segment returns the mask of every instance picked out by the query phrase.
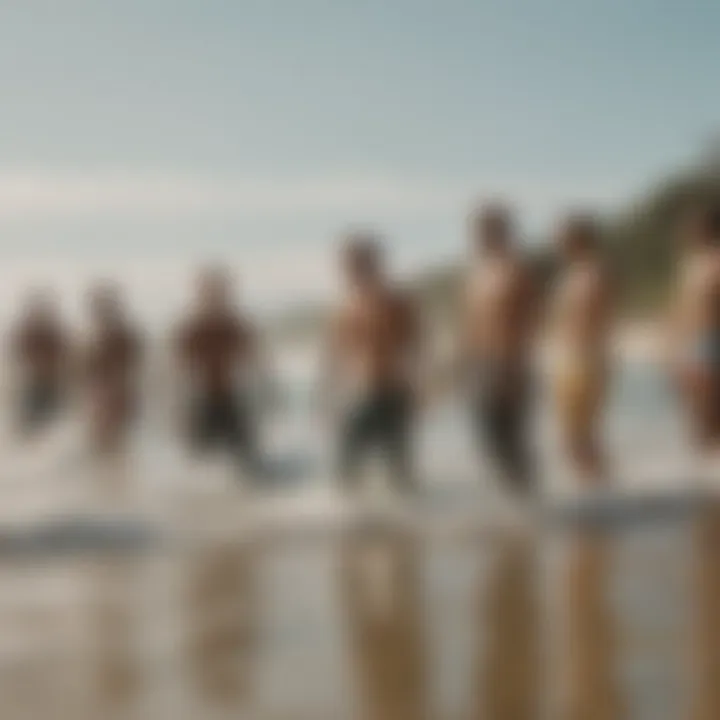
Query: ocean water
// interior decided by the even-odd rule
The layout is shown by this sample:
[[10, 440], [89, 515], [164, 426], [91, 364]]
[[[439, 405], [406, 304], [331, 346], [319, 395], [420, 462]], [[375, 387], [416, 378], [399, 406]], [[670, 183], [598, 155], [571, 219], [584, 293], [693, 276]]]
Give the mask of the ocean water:
[[[687, 482], [691, 456], [682, 414], [661, 367], [648, 363], [628, 363], [616, 365], [602, 431], [615, 484], [630, 491], [640, 488], [680, 487]], [[317, 380], [315, 364], [289, 357], [278, 365], [274, 407], [260, 407], [263, 442], [273, 477], [266, 482], [268, 492], [294, 497], [331, 489], [338, 418], [323, 418], [318, 414], [313, 395]], [[20, 446], [9, 430], [8, 403], [2, 404], [5, 414], [0, 420], [0, 444], [4, 450], [0, 468], [0, 492], [5, 496], [0, 515], [9, 516], [23, 504], [50, 512], [64, 495], [64, 507], [71, 512], [73, 502], [78, 503], [95, 471], [86, 460], [86, 425], [80, 409], [76, 409], [41, 440]], [[426, 408], [417, 422], [415, 445], [419, 481], [430, 496], [456, 495], [462, 505], [464, 491], [492, 491], [495, 475], [491, 457], [473, 431], [468, 404], [458, 395], [449, 395]], [[215, 486], [204, 478], [209, 475], [225, 476], [225, 483], [234, 484], [237, 473], [225, 457], [198, 462], [186, 455], [180, 437], [178, 390], [161, 378], [147, 383], [145, 414], [135, 434], [128, 461], [135, 483], [146, 493], [183, 487], [188, 484]], [[532, 419], [532, 439], [537, 477], [548, 490], [561, 489], [573, 481], [564, 463], [547, 382], [539, 375]]]
[[[714, 508], [653, 524], [617, 529], [568, 528], [525, 538], [509, 534], [429, 535], [404, 526], [313, 535], [275, 531], [251, 532], [254, 496], [244, 491], [222, 461], [197, 462], [185, 457], [160, 412], [140, 432], [126, 466], [108, 467], [91, 463], [83, 452], [81, 418], [71, 418], [50, 438], [18, 449], [7, 436], [2, 471], [0, 529], [0, 698], [7, 718], [248, 718], [260, 720], [422, 720], [580, 718], [669, 720], [720, 717], [720, 702], [711, 678], [720, 670], [717, 625], [720, 516]], [[682, 423], [660, 368], [628, 364], [619, 368], [607, 421], [607, 435], [621, 482], [684, 482], [669, 470], [685, 453]], [[268, 414], [268, 446], [276, 460], [279, 481], [266, 494], [291, 498], [289, 513], [302, 513], [302, 496], [315, 497], [316, 520], [321, 486], [328, 486], [331, 430], [309, 414], [311, 372], [288, 361], [286, 399], [275, 415]], [[435, 509], [451, 513], [473, 502], [482, 505], [491, 488], [487, 469], [477, 461], [461, 401], [452, 398], [429, 411], [418, 432], [425, 486], [454, 500]], [[134, 546], [95, 543], [11, 542], [18, 532], [81, 516], [140, 522], [159, 533]], [[539, 469], [549, 485], [562, 473], [548, 399], [539, 394], [536, 418]]]
[[[602, 432], [616, 483], [632, 487], [645, 482], [666, 484], [681, 481], [680, 474], [686, 473], [690, 450], [682, 411], [663, 368], [658, 363], [634, 361], [617, 362], [614, 366], [607, 408], [603, 419]], [[431, 486], [450, 481], [482, 483], [483, 477], [492, 474], [481, 439], [475, 436], [471, 426], [469, 409], [463, 397], [457, 393], [435, 402], [423, 412], [417, 430], [416, 452], [422, 480]], [[290, 444], [303, 450], [315, 464], [327, 460], [334, 429], [331, 422], [323, 424], [312, 420], [312, 394], [314, 378], [311, 362], [293, 364], [287, 390], [289, 401], [286, 415], [279, 424], [279, 435], [292, 439]], [[549, 486], [570, 481], [562, 461], [562, 454], [555, 422], [548, 377], [537, 372], [532, 435], [538, 475]]]

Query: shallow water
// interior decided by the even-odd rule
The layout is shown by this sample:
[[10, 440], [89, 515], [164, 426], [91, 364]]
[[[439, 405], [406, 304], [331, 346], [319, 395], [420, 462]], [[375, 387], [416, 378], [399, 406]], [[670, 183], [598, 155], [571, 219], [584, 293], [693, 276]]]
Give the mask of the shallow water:
[[[0, 546], [0, 698], [7, 718], [250, 718], [260, 720], [405, 720], [565, 718], [569, 720], [695, 720], [720, 717], [720, 575], [720, 509], [671, 514], [648, 523], [627, 522], [612, 528], [554, 527], [522, 539], [503, 532], [442, 536], [398, 524], [362, 534], [346, 530], [327, 534], [247, 533], [249, 513], [238, 487], [226, 477], [188, 464], [157, 431], [143, 433], [128, 466], [118, 473], [101, 472], [76, 453], [77, 431], [6, 459], [0, 485], [3, 529], [44, 525], [54, 518], [80, 512], [141, 519], [169, 539], [130, 550], [92, 545], [52, 552], [41, 544], [28, 554], [11, 543]], [[608, 420], [609, 440], [627, 481], [634, 482], [637, 464], [652, 460], [663, 466], [683, 452], [683, 435], [662, 377], [656, 370], [625, 368], [619, 378]], [[460, 410], [439, 407], [421, 430], [426, 484], [439, 489], [433, 512], [485, 511], [491, 505]], [[300, 401], [274, 429], [274, 448], [291, 470], [302, 460], [310, 463], [273, 491], [282, 496], [298, 484], [311, 489], [322, 476], [323, 428], [308, 422]], [[545, 481], [551, 483], [558, 468], [550, 413], [541, 409], [537, 419]]]

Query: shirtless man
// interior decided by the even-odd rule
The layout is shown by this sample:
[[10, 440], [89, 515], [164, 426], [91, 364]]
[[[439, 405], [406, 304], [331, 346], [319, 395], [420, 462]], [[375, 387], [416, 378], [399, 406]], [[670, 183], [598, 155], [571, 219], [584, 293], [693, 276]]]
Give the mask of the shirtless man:
[[90, 293], [90, 310], [93, 326], [90, 341], [84, 361], [90, 407], [91, 439], [94, 449], [103, 453], [121, 450], [137, 411], [138, 389], [142, 345], [139, 335], [127, 318], [119, 290], [111, 284], [100, 284]]
[[61, 408], [67, 379], [69, 342], [66, 331], [59, 317], [52, 297], [45, 293], [36, 293], [29, 298], [22, 317], [12, 335], [12, 349], [13, 359], [19, 371], [19, 428], [22, 433], [31, 433], [40, 429], [53, 419]]
[[720, 450], [720, 208], [716, 206], [711, 208], [695, 208], [684, 215], [680, 224], [680, 239], [683, 245], [676, 295], [672, 316], [672, 337], [671, 358], [675, 376], [688, 410], [694, 442], [703, 453]]
[[538, 301], [531, 273], [513, 246], [513, 229], [508, 209], [494, 204], [482, 208], [471, 220], [471, 242], [478, 262], [471, 268], [466, 282], [461, 343], [462, 375], [470, 378], [473, 386], [473, 415], [478, 433], [484, 436], [511, 490], [522, 495], [534, 491], [531, 463], [526, 440], [526, 428], [530, 390], [530, 364]]
[[345, 394], [347, 402], [340, 425], [339, 472], [344, 489], [356, 489], [359, 465], [368, 450], [377, 449], [383, 454], [390, 467], [393, 480], [399, 489], [410, 492], [414, 487], [410, 443], [417, 387], [419, 355], [421, 350], [418, 318], [414, 304], [385, 277], [381, 248], [372, 237], [356, 236], [350, 238], [342, 249], [341, 262], [348, 289], [347, 297], [331, 325], [323, 390], [335, 397], [338, 391]]
[[563, 221], [556, 239], [565, 263], [554, 292], [552, 312], [553, 325], [552, 329], [558, 352], [555, 367], [555, 396], [561, 431], [567, 453], [580, 479], [586, 484], [596, 485], [604, 480], [604, 461], [597, 434], [598, 426], [605, 400], [608, 378], [608, 345], [612, 311], [612, 295], [609, 274], [601, 257], [599, 245], [599, 231], [596, 221], [591, 216], [575, 215]]
[[233, 307], [231, 295], [231, 279], [220, 269], [209, 269], [200, 274], [198, 283], [197, 310], [180, 328], [176, 343], [177, 358], [180, 366], [188, 375], [194, 395], [191, 399], [189, 423], [189, 441], [198, 452], [220, 447], [230, 451], [251, 475], [259, 476], [262, 471], [256, 434], [256, 425], [248, 389], [253, 374], [259, 370], [260, 353], [257, 334], [251, 322]]

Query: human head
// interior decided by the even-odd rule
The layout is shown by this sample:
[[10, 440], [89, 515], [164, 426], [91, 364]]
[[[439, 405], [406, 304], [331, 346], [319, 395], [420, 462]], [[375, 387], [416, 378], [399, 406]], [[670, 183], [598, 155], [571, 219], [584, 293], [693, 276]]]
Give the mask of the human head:
[[28, 293], [24, 305], [24, 312], [26, 317], [34, 322], [51, 322], [57, 317], [57, 304], [56, 299], [52, 291], [46, 288], [35, 288]]
[[114, 283], [110, 281], [101, 281], [92, 287], [89, 294], [89, 309], [94, 322], [100, 327], [106, 327], [115, 325], [122, 321], [123, 313], [123, 306], [122, 295], [119, 287]]
[[507, 206], [498, 202], [491, 202], [483, 205], [475, 211], [471, 217], [470, 226], [471, 243], [474, 250], [482, 254], [504, 252], [510, 248], [514, 233], [513, 222], [511, 212]]
[[703, 247], [720, 246], [720, 203], [714, 202], [693, 205], [680, 214], [679, 231], [680, 240], [683, 244], [696, 247]]
[[216, 266], [205, 268], [199, 273], [197, 283], [197, 301], [202, 311], [210, 313], [226, 311], [230, 305], [232, 292], [232, 279], [229, 272], [221, 267]]
[[361, 234], [357, 233], [347, 237], [341, 251], [341, 259], [342, 269], [346, 279], [351, 286], [359, 288], [367, 288], [379, 284], [382, 280], [384, 268], [384, 261], [382, 249], [378, 241], [373, 235], [365, 233]]
[[558, 249], [563, 256], [570, 261], [583, 258], [596, 252], [600, 243], [600, 229], [598, 219], [590, 212], [576, 212], [566, 216], [561, 222], [557, 234]]

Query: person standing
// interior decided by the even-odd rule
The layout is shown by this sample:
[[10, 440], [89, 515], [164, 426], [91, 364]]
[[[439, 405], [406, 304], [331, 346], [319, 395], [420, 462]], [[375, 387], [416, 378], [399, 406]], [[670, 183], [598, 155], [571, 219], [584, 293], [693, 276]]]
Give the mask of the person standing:
[[671, 318], [671, 339], [670, 358], [674, 376], [687, 410], [693, 442], [702, 456], [714, 456], [720, 449], [720, 206], [692, 208], [682, 216], [678, 236], [682, 248]]
[[387, 277], [382, 246], [372, 235], [353, 235], [343, 245], [340, 258], [347, 289], [346, 298], [337, 311], [330, 328], [323, 379], [323, 397], [334, 404], [343, 395], [345, 400], [339, 425], [339, 474], [343, 488], [350, 491], [357, 488], [360, 465], [370, 450], [378, 450], [388, 463], [394, 485], [404, 493], [416, 489], [411, 443], [418, 391], [422, 344], [418, 311], [410, 297]]
[[509, 209], [499, 204], [490, 204], [483, 207], [472, 217], [470, 230], [473, 261], [467, 275], [465, 286], [461, 336], [461, 374], [471, 382], [471, 407], [478, 441], [484, 441], [497, 463], [507, 487], [514, 495], [527, 496], [535, 491], [535, 481], [527, 434], [530, 411], [533, 342], [538, 308], [536, 284], [527, 263], [515, 246], [513, 222]]
[[140, 389], [139, 385], [143, 345], [139, 333], [127, 316], [122, 296], [118, 287], [111, 283], [100, 283], [90, 292], [89, 305], [92, 322], [91, 336], [84, 360], [84, 368], [90, 408], [90, 426], [91, 442], [95, 450], [103, 453], [121, 450], [137, 415]]
[[256, 477], [263, 472], [258, 443], [257, 422], [250, 391], [251, 383], [261, 364], [258, 335], [251, 321], [233, 306], [231, 277], [223, 269], [212, 268], [201, 271], [198, 279], [196, 309], [179, 327], [175, 344], [176, 359], [191, 391], [187, 426], [189, 446], [200, 453], [216, 448], [226, 450], [239, 461], [247, 472]]
[[583, 485], [596, 487], [606, 481], [606, 463], [598, 434], [606, 399], [609, 375], [609, 339], [612, 321], [612, 289], [610, 275], [600, 252], [600, 233], [597, 222], [592, 216], [577, 214], [569, 217], [562, 223], [557, 234], [557, 242], [562, 261], [562, 267], [552, 298], [552, 334], [557, 355], [554, 359], [554, 392], [561, 434], [567, 455]]

